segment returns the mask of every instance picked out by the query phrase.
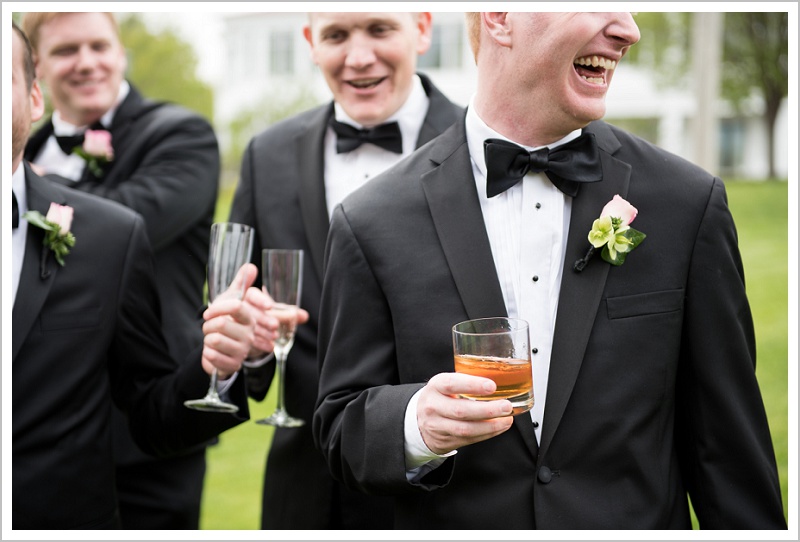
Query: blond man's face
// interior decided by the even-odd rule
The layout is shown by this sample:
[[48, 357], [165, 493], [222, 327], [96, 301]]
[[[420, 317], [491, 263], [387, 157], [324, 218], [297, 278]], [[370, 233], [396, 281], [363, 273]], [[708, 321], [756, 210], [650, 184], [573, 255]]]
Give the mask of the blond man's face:
[[124, 49], [119, 40], [114, 26], [105, 13], [64, 13], [42, 25], [39, 30], [39, 44], [36, 52], [37, 74], [49, 91], [53, 105], [66, 121], [78, 125], [86, 125], [97, 120], [115, 104], [127, 65]]

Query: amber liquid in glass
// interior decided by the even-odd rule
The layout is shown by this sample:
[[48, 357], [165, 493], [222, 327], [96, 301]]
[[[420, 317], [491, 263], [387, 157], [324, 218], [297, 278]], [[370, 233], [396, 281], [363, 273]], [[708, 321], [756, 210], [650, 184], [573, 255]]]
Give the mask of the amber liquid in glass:
[[456, 372], [489, 378], [495, 382], [497, 386], [496, 393], [480, 396], [463, 394], [463, 397], [475, 400], [485, 400], [510, 399], [513, 408], [512, 415], [517, 415], [530, 410], [534, 402], [532, 380], [532, 368], [530, 360], [461, 355], [456, 355], [454, 359]]

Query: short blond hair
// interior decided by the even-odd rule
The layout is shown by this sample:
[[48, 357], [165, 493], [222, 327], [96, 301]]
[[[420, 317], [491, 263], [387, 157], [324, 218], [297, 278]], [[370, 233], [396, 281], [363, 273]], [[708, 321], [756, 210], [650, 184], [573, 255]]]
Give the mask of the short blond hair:
[[477, 62], [477, 58], [480, 45], [480, 34], [481, 30], [480, 19], [480, 13], [476, 12], [466, 12], [466, 25], [468, 37], [475, 61]]
[[[40, 36], [40, 30], [42, 26], [60, 16], [69, 12], [28, 12], [23, 17], [21, 23], [22, 29], [27, 36], [33, 49], [35, 55], [38, 51]], [[113, 30], [119, 39], [119, 27], [113, 13], [108, 12], [104, 12], [112, 24]]]

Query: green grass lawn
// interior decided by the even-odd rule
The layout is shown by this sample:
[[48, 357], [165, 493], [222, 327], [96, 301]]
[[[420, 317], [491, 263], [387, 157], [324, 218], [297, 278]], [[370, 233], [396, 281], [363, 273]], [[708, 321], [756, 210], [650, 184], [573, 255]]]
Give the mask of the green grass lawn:
[[[786, 182], [751, 183], [747, 182], [727, 182], [729, 203], [738, 227], [740, 247], [743, 256], [747, 287], [752, 307], [757, 337], [757, 374], [764, 398], [777, 458], [784, 503], [786, 508], [788, 489], [788, 237], [788, 187]], [[260, 524], [260, 506], [264, 467], [273, 429], [249, 421], [221, 435], [219, 444], [209, 450], [206, 484], [201, 522], [201, 529], [224, 530], [258, 529]], [[272, 391], [263, 403], [250, 403], [253, 420], [271, 413], [276, 400]], [[225, 220], [232, 190], [226, 189], [220, 195], [219, 220]]]

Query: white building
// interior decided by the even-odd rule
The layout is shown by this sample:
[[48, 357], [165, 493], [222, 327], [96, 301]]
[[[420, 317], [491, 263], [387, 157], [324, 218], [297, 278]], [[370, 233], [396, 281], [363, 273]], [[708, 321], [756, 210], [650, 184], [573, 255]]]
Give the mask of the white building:
[[[316, 66], [311, 62], [308, 45], [302, 34], [302, 27], [308, 18], [306, 13], [259, 12], [229, 14], [224, 17], [224, 40], [226, 63], [226, 77], [215, 92], [215, 121], [223, 146], [228, 139], [227, 128], [239, 112], [267, 103], [279, 108], [301, 93], [314, 94], [319, 104], [330, 99], [330, 93]], [[699, 161], [692, 153], [697, 146], [692, 141], [691, 123], [697, 109], [692, 91], [657, 88], [652, 75], [622, 61], [608, 95], [606, 120], [624, 127], [669, 150], [690, 160]], [[420, 60], [419, 69], [430, 76], [441, 90], [455, 102], [466, 105], [475, 87], [475, 66], [465, 31], [463, 14], [456, 12], [438, 12], [433, 14], [433, 40], [431, 49]], [[726, 177], [763, 178], [769, 173], [766, 155], [767, 140], [760, 114], [763, 106], [756, 100], [750, 105], [747, 117], [735, 116], [719, 101], [719, 166], [715, 172]], [[775, 166], [780, 177], [788, 176], [788, 138], [787, 105], [785, 99], [776, 128]]]

